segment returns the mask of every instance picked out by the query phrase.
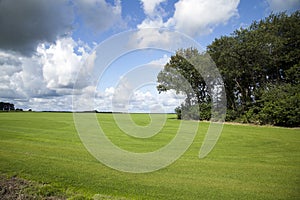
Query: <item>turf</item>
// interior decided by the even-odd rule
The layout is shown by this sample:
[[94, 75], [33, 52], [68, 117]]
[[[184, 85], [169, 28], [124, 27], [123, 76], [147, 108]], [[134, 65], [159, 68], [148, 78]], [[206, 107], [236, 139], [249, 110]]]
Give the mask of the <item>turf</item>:
[[[9, 176], [15, 175], [21, 178], [46, 184], [63, 192], [70, 197], [93, 197], [96, 193], [98, 199], [210, 199], [300, 199], [300, 129], [292, 129], [273, 127], [262, 127], [247, 125], [225, 125], [221, 136], [213, 151], [205, 159], [198, 159], [199, 150], [209, 124], [205, 122], [201, 122], [194, 142], [185, 154], [178, 160], [168, 167], [151, 173], [141, 174], [134, 174], [117, 171], [106, 167], [89, 154], [81, 142], [75, 128], [71, 113], [37, 113], [31, 112], [9, 113], [0, 113], [0, 173]], [[136, 152], [145, 152], [152, 151], [163, 146], [174, 137], [179, 124], [174, 115], [168, 115], [167, 123], [160, 133], [148, 139], [134, 138], [123, 133], [116, 125], [111, 114], [97, 114], [100, 123], [108, 137], [117, 145], [124, 149]], [[150, 123], [149, 115], [144, 114], [137, 114], [132, 116], [136, 124], [145, 125]]]

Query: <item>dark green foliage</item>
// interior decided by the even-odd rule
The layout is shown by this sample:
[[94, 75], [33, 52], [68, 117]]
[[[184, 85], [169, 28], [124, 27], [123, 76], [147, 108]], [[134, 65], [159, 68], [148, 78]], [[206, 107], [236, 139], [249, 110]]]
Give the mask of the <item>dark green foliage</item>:
[[182, 111], [180, 106], [175, 108], [175, 112], [177, 116], [177, 119], [182, 119]]
[[205, 120], [209, 120], [211, 116], [211, 107], [210, 103], [202, 103], [200, 104], [189, 106], [185, 104], [183, 104], [179, 107], [176, 108], [175, 111], [177, 115], [178, 119], [188, 119]]
[[215, 40], [212, 44], [207, 47], [207, 52], [200, 54], [197, 50], [192, 48], [178, 51], [165, 66], [158, 76], [158, 91], [162, 92], [173, 89], [178, 93], [182, 93], [186, 95], [186, 101], [180, 106], [175, 109], [178, 119], [195, 119], [206, 120], [210, 119], [211, 113], [210, 109], [211, 98], [210, 91], [206, 83], [210, 82], [214, 83], [215, 79], [210, 78], [206, 72], [212, 64], [209, 62], [210, 56], [217, 66], [223, 78], [227, 99], [227, 121], [235, 121], [248, 123], [267, 124], [292, 127], [299, 126], [299, 98], [300, 78], [300, 11], [297, 11], [289, 16], [285, 13], [272, 14], [265, 19], [258, 22], [254, 21], [247, 29], [242, 28], [235, 31], [229, 36], [224, 36]]
[[176, 108], [175, 111], [178, 119], [192, 119], [196, 120], [203, 119], [210, 119], [210, 95], [207, 87], [204, 78], [207, 80], [209, 77], [205, 69], [209, 66], [211, 62], [205, 54], [201, 54], [198, 50], [193, 48], [183, 49], [177, 51], [176, 55], [172, 56], [169, 62], [165, 65], [163, 70], [158, 74], [158, 84], [157, 88], [159, 92], [164, 92], [168, 90], [175, 90], [177, 94], [182, 93], [186, 95], [185, 101], [181, 106]]
[[286, 74], [285, 72], [287, 82], [288, 82], [294, 85], [299, 85], [300, 83], [300, 63], [299, 63], [297, 64], [296, 64], [292, 67], [290, 69], [286, 70]]
[[264, 91], [259, 102], [257, 102], [255, 106], [248, 111], [247, 115], [251, 123], [252, 122], [262, 124], [269, 124], [281, 126], [287, 126], [291, 127], [300, 126], [300, 87], [296, 86], [292, 86], [291, 84], [283, 84], [281, 85], [271, 85], [268, 89]]
[[2, 102], [0, 102], [0, 111], [11, 111], [15, 110], [14, 104]]
[[265, 19], [258, 22], [253, 22], [248, 28], [236, 30], [231, 36], [225, 36], [215, 40], [212, 44], [208, 46], [208, 51], [221, 73], [225, 84], [227, 99], [227, 115], [226, 120], [232, 121], [251, 122], [284, 126], [299, 126], [299, 112], [296, 106], [298, 105], [296, 89], [299, 85], [300, 75], [300, 11], [297, 11], [289, 16], [286, 13], [272, 14]]

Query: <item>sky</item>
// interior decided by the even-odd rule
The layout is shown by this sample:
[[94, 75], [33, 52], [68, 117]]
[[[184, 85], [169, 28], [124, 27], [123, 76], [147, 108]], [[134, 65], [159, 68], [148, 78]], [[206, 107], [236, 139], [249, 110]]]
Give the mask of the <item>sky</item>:
[[184, 96], [171, 91], [159, 94], [156, 90], [156, 76], [174, 53], [178, 34], [188, 40], [198, 44], [203, 50], [217, 38], [223, 35], [230, 35], [234, 30], [247, 27], [255, 20], [263, 19], [271, 13], [286, 11], [290, 13], [300, 8], [300, 0], [150, 0], [0, 0], [0, 101], [14, 103], [16, 108], [29, 109], [37, 111], [59, 111], [86, 110], [95, 109], [100, 111], [143, 112], [172, 112], [183, 101]]

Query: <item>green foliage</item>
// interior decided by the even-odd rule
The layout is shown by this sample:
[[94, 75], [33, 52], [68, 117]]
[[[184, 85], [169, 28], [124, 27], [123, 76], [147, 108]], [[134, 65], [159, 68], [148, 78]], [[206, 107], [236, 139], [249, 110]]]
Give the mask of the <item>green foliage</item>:
[[[207, 47], [207, 53], [200, 53], [195, 49], [191, 48], [178, 50], [158, 75], [158, 91], [163, 92], [170, 90], [174, 90], [178, 93], [182, 93], [186, 95], [186, 99], [184, 103], [175, 109], [178, 119], [209, 119], [211, 115], [209, 110], [211, 99], [209, 86], [205, 83], [213, 83], [217, 80], [215, 76], [209, 77], [208, 71], [212, 75], [210, 56], [217, 66], [222, 75], [226, 92], [227, 102], [227, 121], [236, 121], [248, 123], [267, 124], [283, 126], [299, 126], [296, 106], [298, 106], [296, 99], [298, 96], [294, 94], [294, 89], [279, 91], [281, 89], [288, 89], [279, 85], [290, 84], [295, 88], [300, 86], [300, 11], [297, 11], [289, 16], [285, 13], [272, 14], [263, 20], [255, 21], [247, 28], [241, 28], [235, 31], [229, 36], [224, 36], [215, 40], [212, 44]], [[276, 99], [271, 95], [272, 91], [280, 95], [281, 100]], [[271, 89], [278, 86], [280, 89]]]
[[198, 120], [200, 119], [199, 112], [199, 106], [197, 105], [190, 105], [192, 106], [182, 104], [181, 107], [181, 118], [185, 120]]
[[[299, 87], [300, 73], [300, 11], [298, 11], [288, 16], [286, 13], [272, 14], [265, 19], [258, 22], [254, 21], [248, 28], [236, 30], [231, 36], [224, 36], [215, 40], [212, 44], [208, 46], [208, 52], [216, 64], [222, 74], [226, 90], [228, 115], [226, 119], [231, 121], [236, 120], [246, 122], [251, 122], [284, 126], [295, 126], [299, 125], [294, 113], [295, 103], [293, 90], [288, 90], [289, 94], [285, 91], [281, 93], [280, 89], [272, 89], [272, 91], [283, 96], [281, 100], [275, 99], [267, 89], [276, 87], [286, 83]], [[257, 106], [257, 102], [261, 102], [260, 106]]]
[[200, 103], [202, 104], [193, 105], [189, 106], [185, 104], [183, 104], [179, 107], [175, 108], [175, 112], [177, 116], [178, 119], [193, 120], [209, 120], [211, 117], [211, 105], [208, 103]]
[[286, 80], [287, 82], [292, 84], [293, 85], [298, 85], [299, 87], [300, 83], [300, 61], [299, 63], [294, 65], [294, 66], [287, 70], [286, 71]]
[[[187, 96], [186, 100], [186, 104], [192, 105], [196, 102], [199, 103], [205, 101], [207, 98], [207, 90], [205, 82], [203, 78], [200, 73], [203, 70], [199, 69], [203, 66], [200, 62], [205, 62], [205, 56], [201, 55], [198, 50], [193, 48], [187, 49], [181, 49], [177, 51], [175, 55], [171, 57], [170, 61], [165, 65], [163, 70], [159, 73], [157, 78], [159, 84], [157, 88], [159, 92], [164, 92], [168, 90], [175, 90], [177, 94], [182, 93]], [[197, 62], [197, 66], [194, 65], [195, 62]], [[197, 61], [194, 59], [198, 59]]]
[[177, 51], [175, 55], [171, 57], [170, 61], [165, 65], [163, 70], [159, 73], [157, 78], [159, 84], [157, 88], [159, 92], [164, 92], [170, 90], [175, 90], [177, 94], [182, 93], [186, 95], [185, 102], [179, 107], [175, 109], [178, 119], [192, 119], [196, 120], [203, 119], [209, 119], [210, 117], [209, 111], [207, 109], [210, 103], [210, 97], [209, 90], [206, 84], [206, 81], [215, 81], [212, 76], [211, 78], [208, 73], [208, 71], [211, 70], [210, 66], [212, 63], [210, 59], [207, 54], [200, 53], [197, 49], [193, 48], [189, 48], [187, 49], [181, 49]]
[[291, 84], [283, 84], [281, 85], [270, 85], [263, 93], [259, 102], [253, 108], [249, 110], [248, 114], [251, 122], [262, 124], [268, 124], [282, 126], [295, 127], [300, 126], [300, 87], [296, 86], [292, 86]]
[[14, 105], [14, 104], [4, 102], [0, 102], [0, 111], [14, 111], [15, 110]]
[[180, 106], [175, 108], [175, 112], [177, 116], [177, 119], [182, 119], [182, 111]]

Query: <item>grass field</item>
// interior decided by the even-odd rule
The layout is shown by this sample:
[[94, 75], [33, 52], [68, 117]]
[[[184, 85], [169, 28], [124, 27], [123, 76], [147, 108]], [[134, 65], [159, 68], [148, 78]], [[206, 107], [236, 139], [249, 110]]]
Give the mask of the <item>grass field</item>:
[[[199, 150], [209, 123], [200, 122], [199, 130], [194, 142], [185, 154], [178, 160], [168, 167], [151, 173], [141, 174], [125, 173], [108, 168], [91, 156], [82, 144], [76, 131], [71, 113], [39, 113], [21, 112], [19, 113], [0, 113], [0, 173], [9, 176], [15, 175], [21, 178], [49, 185], [51, 191], [63, 193], [67, 196], [79, 199], [85, 197], [90, 198], [97, 194], [99, 199], [219, 199], [300, 199], [300, 129], [292, 129], [273, 127], [262, 127], [247, 125], [225, 125], [219, 141], [212, 152], [205, 159], [198, 159]], [[139, 139], [123, 134], [114, 122], [111, 114], [98, 114], [99, 121], [104, 130], [115, 144], [125, 149], [136, 152], [143, 152], [152, 151], [163, 146], [172, 139], [180, 122], [175, 119], [173, 115], [169, 115], [166, 125], [159, 134], [149, 139]], [[150, 122], [148, 115], [144, 114], [137, 114], [132, 117], [138, 125], [145, 125]]]

